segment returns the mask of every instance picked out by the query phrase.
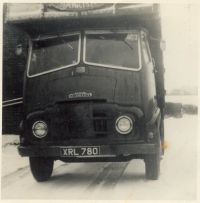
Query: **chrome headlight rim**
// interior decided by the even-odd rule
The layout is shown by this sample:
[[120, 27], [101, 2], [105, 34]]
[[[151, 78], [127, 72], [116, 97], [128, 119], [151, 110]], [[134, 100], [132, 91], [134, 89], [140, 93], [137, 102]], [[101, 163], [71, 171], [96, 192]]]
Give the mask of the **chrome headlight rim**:
[[[46, 122], [42, 120], [38, 120], [34, 122], [32, 126], [32, 132], [34, 136], [40, 139], [44, 138], [44, 136], [45, 138], [48, 133], [48, 126]], [[36, 125], [40, 124], [38, 123], [42, 123], [44, 126], [44, 134], [43, 135], [39, 135], [36, 133], [37, 129], [36, 130]]]
[[[130, 116], [126, 115], [122, 115], [120, 116], [116, 119], [115, 126], [116, 129], [119, 134], [126, 135], [130, 133], [131, 131], [132, 133], [133, 127], [133, 121], [134, 121]], [[125, 119], [124, 118], [128, 120], [130, 123], [130, 128], [128, 130], [124, 131], [123, 131], [120, 129], [119, 128], [118, 124], [121, 119]]]

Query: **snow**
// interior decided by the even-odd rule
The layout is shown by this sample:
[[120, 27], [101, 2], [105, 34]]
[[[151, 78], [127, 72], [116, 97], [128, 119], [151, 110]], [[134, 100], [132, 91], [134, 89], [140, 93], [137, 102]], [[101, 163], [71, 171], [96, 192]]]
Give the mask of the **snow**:
[[2, 141], [2, 176], [6, 176], [10, 174], [15, 172], [15, 171], [23, 169], [26, 165], [27, 167], [27, 158], [22, 158], [18, 156], [17, 151], [17, 147], [19, 143], [19, 137], [16, 135], [5, 135], [7, 136], [3, 136]]
[[70, 199], [89, 200], [94, 199], [103, 200], [107, 199], [118, 200], [122, 199], [125, 200], [195, 200], [197, 191], [196, 185], [197, 177], [197, 132], [198, 120], [196, 115], [188, 116], [184, 115], [181, 119], [169, 118], [165, 119], [166, 139], [167, 147], [165, 155], [161, 163], [161, 174], [159, 180], [155, 181], [146, 180], [144, 174], [145, 172], [143, 160], [133, 160], [129, 162], [119, 163], [66, 163], [56, 160], [52, 177], [48, 182], [40, 183], [36, 182], [31, 175], [28, 163], [28, 159], [20, 157], [17, 152], [17, 147], [18, 137], [13, 135], [7, 136], [3, 136], [2, 159], [2, 199], [9, 199]]
[[185, 104], [189, 104], [198, 106], [198, 96], [196, 95], [179, 95], [181, 96], [173, 95], [167, 95], [166, 98], [166, 102], [172, 102]]

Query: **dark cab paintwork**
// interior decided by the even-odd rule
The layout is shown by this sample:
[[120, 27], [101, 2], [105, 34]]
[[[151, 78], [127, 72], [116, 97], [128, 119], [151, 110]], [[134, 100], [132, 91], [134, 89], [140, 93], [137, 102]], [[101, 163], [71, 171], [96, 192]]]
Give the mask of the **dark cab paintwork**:
[[[112, 149], [112, 160], [119, 160], [118, 154], [120, 154], [120, 160], [126, 159], [126, 155], [132, 155], [128, 158], [138, 157], [143, 158], [145, 157], [142, 155], [155, 153], [157, 146], [157, 136], [156, 132], [160, 124], [160, 120], [163, 116], [162, 112], [163, 108], [163, 102], [159, 100], [160, 94], [164, 91], [158, 91], [159, 87], [163, 84], [163, 80], [155, 81], [156, 73], [155, 69], [161, 62], [156, 58], [160, 52], [156, 42], [150, 42], [150, 37], [147, 31], [136, 24], [128, 18], [119, 18], [119, 20], [112, 18], [109, 23], [99, 19], [99, 21], [92, 20], [87, 22], [87, 26], [81, 21], [65, 31], [63, 29], [61, 33], [81, 32], [87, 30], [106, 30], [110, 31], [117, 30], [132, 30], [137, 31], [140, 39], [141, 67], [137, 70], [129, 70], [117, 69], [94, 65], [85, 64], [83, 60], [83, 51], [81, 45], [81, 59], [78, 65], [53, 72], [33, 77], [28, 77], [26, 72], [24, 91], [24, 117], [21, 132], [21, 145], [18, 150], [22, 156], [52, 156], [56, 159], [60, 159], [59, 150], [59, 146], [87, 146], [96, 145], [104, 147], [105, 153]], [[117, 118], [122, 115], [129, 115], [134, 121], [134, 130], [127, 135], [120, 135], [116, 130], [115, 122]], [[32, 124], [38, 120], [43, 120], [48, 123], [49, 129], [48, 134], [44, 139], [39, 139], [33, 136], [32, 129]], [[69, 95], [78, 92], [92, 93], [92, 97], [74, 98], [70, 98]], [[149, 61], [146, 61], [141, 43], [143, 38], [148, 47]], [[73, 157], [71, 158], [65, 158], [65, 161], [73, 161], [88, 160], [88, 158], [81, 158]], [[154, 133], [154, 138], [149, 140], [148, 136], [149, 131]], [[83, 66], [85, 71], [81, 73], [76, 70]], [[91, 161], [98, 161], [101, 157], [93, 157]], [[46, 31], [48, 33], [42, 33], [43, 37], [51, 35]], [[104, 161], [108, 160], [109, 153], [107, 156], [102, 158]], [[152, 57], [156, 59], [154, 68]], [[120, 20], [124, 26], [119, 26]], [[33, 34], [32, 38], [37, 38]], [[53, 151], [52, 147], [56, 148]], [[55, 33], [50, 34], [55, 35]]]
[[[75, 10], [63, 12], [60, 16], [58, 5], [40, 4], [45, 9], [39, 10], [42, 15], [33, 20], [29, 17], [24, 19], [19, 18], [14, 20], [10, 19], [10, 22], [22, 29], [29, 35], [29, 55], [24, 78], [23, 101], [23, 117], [20, 127], [20, 145], [18, 149], [20, 155], [29, 157], [31, 171], [37, 181], [46, 181], [52, 175], [54, 160], [61, 160], [66, 162], [119, 161], [128, 161], [134, 158], [144, 159], [147, 179], [155, 180], [159, 178], [161, 150], [164, 154], [164, 109], [165, 101], [163, 57], [160, 43], [162, 38], [159, 11], [159, 4], [108, 4], [93, 10], [76, 10], [77, 4], [58, 4], [65, 8], [75, 6]], [[82, 5], [87, 7], [87, 3]]]
[[[84, 64], [82, 59], [78, 65], [35, 77], [27, 77], [24, 95], [25, 116], [23, 126], [22, 140], [25, 146], [30, 144], [37, 145], [45, 144], [54, 145], [68, 145], [71, 143], [88, 145], [89, 144], [99, 144], [130, 143], [135, 143], [147, 141], [147, 136], [146, 125], [153, 117], [158, 108], [156, 101], [156, 94], [154, 78], [153, 65], [152, 60], [146, 64], [141, 49], [141, 69], [136, 71], [132, 70], [115, 69]], [[115, 122], [118, 116], [126, 114], [135, 119], [134, 127], [134, 131], [125, 136], [119, 134], [115, 128]], [[33, 136], [31, 127], [36, 120], [45, 120], [50, 127], [47, 137], [41, 140]], [[92, 97], [86, 97], [70, 98], [69, 95], [77, 92], [82, 92], [91, 93]], [[80, 73], [77, 71], [79, 67], [84, 67], [84, 72]], [[146, 33], [139, 29], [140, 37]]]

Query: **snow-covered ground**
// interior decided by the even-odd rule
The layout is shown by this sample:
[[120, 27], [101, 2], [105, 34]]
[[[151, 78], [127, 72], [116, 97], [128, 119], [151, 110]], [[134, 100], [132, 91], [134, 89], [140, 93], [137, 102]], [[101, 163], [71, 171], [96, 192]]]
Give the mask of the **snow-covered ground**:
[[172, 102], [185, 104], [189, 104], [198, 106], [198, 96], [196, 95], [179, 95], [181, 96], [173, 95], [167, 95], [166, 98], [166, 102]]
[[161, 164], [161, 172], [160, 179], [156, 181], [149, 181], [145, 179], [144, 172], [145, 174], [144, 164], [142, 160], [133, 160], [126, 163], [73, 163], [67, 164], [60, 161], [56, 161], [52, 178], [47, 182], [39, 183], [34, 180], [30, 172], [27, 158], [21, 158], [17, 152], [17, 136], [3, 136], [2, 170], [2, 198], [5, 199], [90, 199], [112, 199], [135, 200], [195, 200], [197, 191], [196, 185], [197, 177], [197, 130], [198, 122], [197, 115], [184, 115], [181, 119], [169, 118], [165, 119], [166, 138], [167, 146], [166, 152]]

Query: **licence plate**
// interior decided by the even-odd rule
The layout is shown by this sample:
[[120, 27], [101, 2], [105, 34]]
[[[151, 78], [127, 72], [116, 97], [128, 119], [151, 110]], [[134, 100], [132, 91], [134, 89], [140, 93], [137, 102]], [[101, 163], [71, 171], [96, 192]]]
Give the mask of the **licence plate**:
[[72, 146], [74, 147], [68, 146], [70, 147], [62, 147], [60, 153], [61, 151], [61, 156], [64, 157], [79, 157], [84, 156], [82, 157], [89, 156], [96, 156], [100, 155], [100, 147], [98, 146]]

